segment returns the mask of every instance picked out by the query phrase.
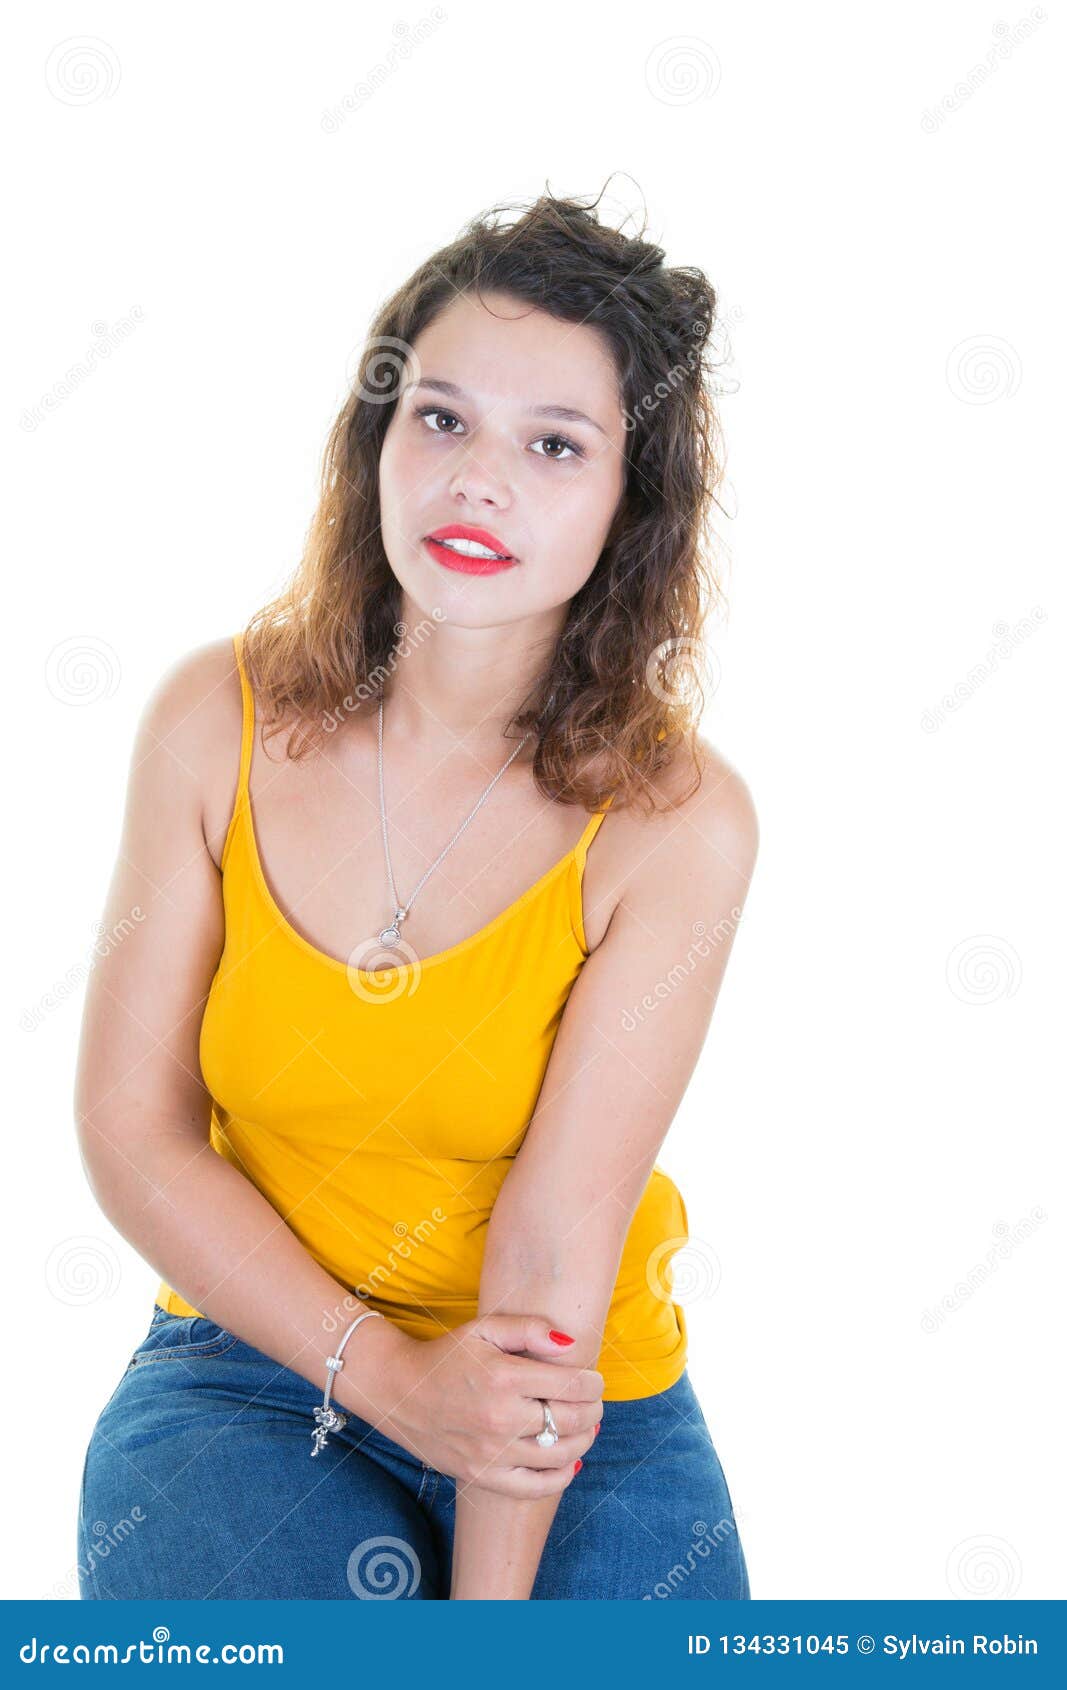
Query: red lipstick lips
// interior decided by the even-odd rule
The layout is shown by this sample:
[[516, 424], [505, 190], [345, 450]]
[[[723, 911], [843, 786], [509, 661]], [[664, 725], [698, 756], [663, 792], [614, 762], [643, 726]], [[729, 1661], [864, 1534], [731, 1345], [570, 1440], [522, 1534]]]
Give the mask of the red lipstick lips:
[[[451, 524], [443, 526], [424, 538], [423, 542], [435, 560], [448, 568], [459, 572], [479, 575], [496, 573], [515, 565], [518, 561], [497, 536], [482, 528], [464, 524]], [[461, 542], [457, 547], [444, 542]]]

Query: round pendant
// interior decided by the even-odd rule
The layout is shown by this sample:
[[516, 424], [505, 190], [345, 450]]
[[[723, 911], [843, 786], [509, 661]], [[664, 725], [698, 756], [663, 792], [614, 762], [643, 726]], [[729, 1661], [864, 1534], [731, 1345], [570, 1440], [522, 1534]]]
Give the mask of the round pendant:
[[398, 927], [394, 923], [381, 931], [378, 937], [379, 943], [388, 948], [396, 947], [400, 942], [401, 935]]

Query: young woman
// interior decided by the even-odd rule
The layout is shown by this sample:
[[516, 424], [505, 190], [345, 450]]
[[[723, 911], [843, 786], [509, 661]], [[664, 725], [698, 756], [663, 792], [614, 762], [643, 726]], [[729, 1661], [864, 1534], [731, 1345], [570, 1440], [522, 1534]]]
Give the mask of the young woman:
[[85, 1459], [79, 1522], [80, 1589], [86, 1598], [708, 1599], [750, 1594], [728, 1486], [688, 1376], [685, 1311], [671, 1299], [670, 1259], [688, 1239], [684, 1200], [655, 1160], [704, 1042], [754, 861], [757, 825], [745, 783], [697, 733], [699, 632], [713, 593], [705, 530], [721, 470], [707, 356], [716, 295], [699, 270], [666, 268], [661, 248], [606, 227], [580, 202], [544, 197], [510, 224], [486, 216], [423, 265], [381, 311], [327, 448], [321, 502], [292, 588], [237, 635], [199, 648], [171, 669], [146, 707], [134, 751], [123, 839], [104, 920], [130, 932], [95, 968], [85, 1011], [76, 1100], [82, 1156], [100, 1207], [162, 1277], [149, 1327], [97, 1421]]

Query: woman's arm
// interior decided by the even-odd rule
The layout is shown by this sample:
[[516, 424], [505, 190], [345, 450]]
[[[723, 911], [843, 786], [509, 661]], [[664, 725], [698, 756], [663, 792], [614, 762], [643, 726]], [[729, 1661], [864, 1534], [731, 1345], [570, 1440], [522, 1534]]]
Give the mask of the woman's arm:
[[[76, 1080], [75, 1115], [84, 1168], [100, 1208], [138, 1251], [194, 1308], [317, 1384], [326, 1381], [325, 1359], [355, 1312], [353, 1294], [318, 1265], [259, 1190], [209, 1145], [210, 1100], [200, 1072], [198, 1046], [204, 1005], [225, 937], [220, 876], [205, 839], [205, 792], [219, 776], [232, 801], [241, 731], [240, 696], [232, 676], [232, 644], [228, 641], [193, 652], [163, 678], [143, 711], [132, 753], [120, 846], [103, 916], [104, 931], [124, 935], [97, 960], [88, 983]], [[387, 1320], [372, 1320], [354, 1333], [334, 1395], [367, 1419], [386, 1406], [386, 1380], [409, 1341]]]
[[[566, 1361], [596, 1367], [627, 1232], [706, 1036], [755, 860], [759, 835], [749, 790], [728, 765], [709, 755], [700, 790], [667, 817], [648, 823], [640, 865], [628, 879], [604, 939], [585, 964], [567, 1003], [534, 1116], [492, 1210], [480, 1285], [479, 1311], [518, 1310], [542, 1315], [575, 1339]], [[557, 1496], [526, 1505], [471, 1485], [458, 1490], [452, 1599], [528, 1598], [558, 1504]], [[629, 1012], [653, 993], [655, 1009], [639, 1020]]]
[[[191, 653], [160, 683], [143, 714], [133, 751], [120, 849], [104, 912], [104, 931], [120, 936], [97, 961], [87, 986], [74, 1110], [85, 1171], [102, 1211], [165, 1281], [204, 1315], [322, 1389], [339, 1336], [364, 1304], [320, 1266], [264, 1195], [209, 1143], [210, 1102], [198, 1061], [203, 1008], [224, 944], [224, 916], [220, 875], [207, 836], [220, 848], [232, 808], [241, 732], [241, 701], [230, 640]], [[507, 1439], [497, 1428], [525, 1424], [531, 1389], [559, 1381], [563, 1417], [590, 1424], [603, 1387], [599, 1373], [528, 1358], [555, 1352], [544, 1324], [500, 1315], [423, 1343], [409, 1338], [385, 1317], [364, 1321], [353, 1335], [331, 1392], [337, 1401], [437, 1468], [458, 1475], [478, 1471], [522, 1498], [558, 1494], [573, 1477], [573, 1460], [553, 1468], [498, 1466]]]

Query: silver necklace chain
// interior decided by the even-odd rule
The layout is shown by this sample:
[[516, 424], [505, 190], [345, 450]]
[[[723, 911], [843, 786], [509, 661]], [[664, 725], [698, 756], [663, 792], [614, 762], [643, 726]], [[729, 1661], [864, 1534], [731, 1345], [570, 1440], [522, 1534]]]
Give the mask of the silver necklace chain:
[[380, 944], [388, 948], [395, 948], [401, 941], [401, 925], [408, 915], [419, 891], [457, 841], [482, 806], [497, 783], [531, 736], [532, 730], [526, 733], [484, 791], [476, 804], [449, 842], [422, 876], [405, 904], [402, 904], [397, 890], [389, 851], [384, 786], [383, 730], [384, 726], [384, 698], [380, 696], [378, 722], [378, 761], [380, 806], [384, 852], [394, 908], [393, 921], [379, 932], [378, 939]]

